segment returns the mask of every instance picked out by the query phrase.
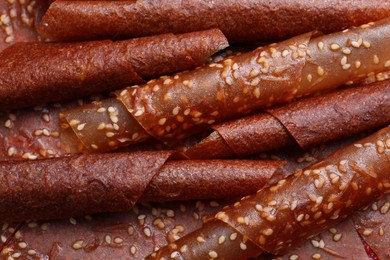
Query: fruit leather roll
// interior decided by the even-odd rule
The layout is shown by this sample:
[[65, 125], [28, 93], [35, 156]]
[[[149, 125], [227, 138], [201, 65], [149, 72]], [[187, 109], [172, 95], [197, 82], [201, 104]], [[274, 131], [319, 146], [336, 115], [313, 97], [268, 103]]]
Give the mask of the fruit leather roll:
[[269, 2], [264, 0], [234, 1], [217, 0], [212, 2], [206, 0], [198, 1], [183, 1], [175, 0], [153, 1], [139, 0], [137, 1], [58, 1], [52, 4], [40, 23], [38, 30], [43, 36], [59, 41], [68, 41], [98, 39], [136, 37], [171, 32], [186, 32], [200, 30], [207, 28], [220, 28], [227, 36], [230, 41], [252, 41], [279, 40], [313, 30], [318, 30], [328, 33], [344, 29], [348, 27], [384, 18], [390, 16], [390, 4], [385, 0], [350, 0], [346, 1], [334, 0], [317, 3], [305, 0], [294, 1], [282, 0]]
[[207, 257], [215, 258], [219, 257], [227, 259], [248, 258], [264, 252], [275, 254], [285, 253], [296, 247], [307, 239], [334, 225], [364, 206], [390, 192], [390, 127], [386, 127], [374, 134], [338, 151], [327, 158], [302, 170], [270, 187], [260, 190], [254, 195], [245, 197], [233, 205], [226, 207], [209, 220], [202, 229], [175, 242], [170, 245], [159, 250], [152, 258], [158, 259], [169, 256], [174, 258], [187, 259], [194, 258], [199, 259]]
[[82, 155], [78, 156], [30, 161], [6, 161], [0, 163], [2, 192], [0, 196], [0, 221], [19, 221], [31, 219], [48, 219], [81, 216], [101, 212], [116, 212], [129, 210], [140, 199], [150, 201], [179, 200], [213, 198], [240, 196], [254, 192], [264, 185], [284, 162], [280, 161], [184, 161], [166, 161], [172, 152], [143, 152], [91, 155]]
[[214, 132], [184, 152], [190, 158], [223, 158], [258, 153], [298, 143], [300, 147], [304, 148], [348, 136], [374, 128], [390, 124], [390, 80], [344, 90], [321, 96], [301, 100], [279, 108], [267, 110], [268, 114], [264, 113], [213, 126]]
[[195, 67], [201, 65], [212, 54], [228, 46], [226, 38], [218, 29], [204, 31], [178, 35], [169, 34], [135, 39], [117, 42], [108, 41], [101, 41], [77, 43], [18, 43], [6, 49], [0, 53], [0, 99], [0, 109], [7, 110], [14, 108], [30, 106], [90, 95], [106, 91], [110, 91], [130, 85], [142, 83], [146, 79]]
[[[321, 91], [333, 89], [342, 84], [358, 80], [368, 74], [390, 70], [390, 54], [387, 50], [387, 43], [390, 39], [390, 18], [378, 22], [368, 24], [342, 32], [313, 38], [311, 33], [298, 36], [283, 42], [258, 49], [189, 71], [153, 80], [141, 86], [133, 86], [116, 92], [118, 100], [112, 99], [64, 112], [64, 117], [84, 145], [91, 150], [102, 151], [139, 142], [151, 137], [156, 138], [167, 143], [171, 143], [204, 129], [215, 123], [241, 116], [253, 111], [263, 109], [279, 103], [287, 102], [295, 98]], [[87, 126], [101, 131], [88, 131]], [[107, 110], [105, 118], [99, 114]], [[124, 110], [123, 105], [129, 113], [119, 112]]]

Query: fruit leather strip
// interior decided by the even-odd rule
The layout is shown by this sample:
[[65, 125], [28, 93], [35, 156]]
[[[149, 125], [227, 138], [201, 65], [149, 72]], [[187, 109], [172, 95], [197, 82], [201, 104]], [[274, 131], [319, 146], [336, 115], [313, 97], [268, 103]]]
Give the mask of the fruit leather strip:
[[390, 13], [390, 4], [385, 0], [350, 0], [346, 1], [334, 0], [314, 4], [310, 1], [304, 0], [295, 1], [281, 0], [269, 2], [264, 0], [234, 1], [217, 0], [212, 2], [206, 0], [198, 1], [182, 1], [176, 0], [150, 1], [117, 1], [113, 2], [105, 1], [84, 2], [74, 1], [58, 1], [52, 4], [40, 23], [39, 32], [46, 37], [59, 41], [69, 41], [112, 38], [116, 39], [158, 34], [169, 32], [184, 32], [201, 30], [207, 28], [220, 28], [228, 37], [229, 41], [251, 41], [280, 40], [313, 30], [318, 30], [329, 33], [344, 29], [348, 27], [388, 17]]
[[265, 185], [270, 179], [278, 168], [286, 163], [282, 161], [268, 161], [236, 160], [210, 160], [206, 161], [196, 160], [191, 161], [168, 161], [153, 178], [140, 199], [140, 201], [157, 201], [180, 200], [203, 199], [213, 199], [229, 197], [237, 197], [243, 194], [252, 194]]
[[[5, 207], [0, 213], [0, 221], [19, 221], [31, 219], [48, 219], [78, 216], [100, 212], [115, 212], [129, 210], [140, 197], [144, 200], [154, 200], [158, 201], [213, 198], [217, 198], [246, 195], [257, 190], [266, 184], [273, 174], [285, 162], [259, 161], [212, 161], [208, 162], [190, 161], [165, 162], [172, 153], [162, 151], [160, 152], [145, 152], [87, 155], [34, 161], [4, 162], [0, 163], [2, 183], [4, 192], [1, 196], [1, 204]], [[238, 182], [241, 187], [233, 192]], [[152, 186], [146, 189], [148, 185]]]
[[189, 201], [191, 202], [169, 203], [137, 204], [129, 213], [103, 214], [57, 221], [43, 222], [31, 222], [25, 225], [3, 250], [1, 256], [6, 258], [15, 254], [23, 258], [70, 259], [142, 259], [155, 249], [172, 242], [180, 237], [201, 227], [203, 217], [209, 214], [213, 214], [220, 209], [224, 202], [210, 201]]
[[82, 156], [38, 160], [34, 161], [4, 162], [0, 164], [2, 175], [1, 185], [4, 192], [0, 199], [2, 208], [0, 215], [1, 221], [15, 221], [31, 219], [50, 219], [84, 215], [106, 211], [116, 212], [129, 210], [139, 198], [150, 181], [169, 157], [171, 152], [138, 152], [140, 153], [108, 154], [89, 156]]
[[237, 156], [243, 156], [247, 154], [253, 154], [265, 151], [272, 150], [296, 143], [294, 139], [288, 132], [281, 123], [272, 116], [265, 113], [252, 116], [242, 118], [213, 126], [214, 131], [208, 136], [192, 147], [190, 147], [183, 153], [189, 158], [197, 159], [216, 158], [227, 158]]
[[390, 123], [390, 80], [344, 90], [321, 96], [301, 100], [279, 108], [267, 110], [268, 114], [264, 113], [213, 126], [214, 132], [194, 146], [184, 152], [190, 158], [219, 158], [230, 157], [236, 155], [242, 156], [279, 148], [297, 143], [303, 148], [345, 137], [374, 128], [383, 126]]
[[278, 119], [294, 138], [299, 145], [303, 148], [335, 139], [344, 137], [373, 128], [382, 126], [390, 123], [390, 80], [377, 83], [372, 85], [349, 89], [331, 94], [291, 104], [281, 108], [266, 111]]
[[363, 238], [380, 259], [388, 259], [390, 256], [390, 247], [389, 249], [390, 239], [389, 235], [390, 233], [390, 210], [389, 212], [390, 204], [390, 193], [377, 202], [375, 202], [365, 209], [352, 216], [357, 229]]
[[[333, 226], [358, 209], [365, 206], [382, 195], [390, 191], [389, 175], [390, 167], [390, 127], [386, 127], [378, 132], [352, 145], [342, 149], [320, 162], [300, 171], [270, 187], [261, 190], [254, 195], [245, 197], [233, 205], [226, 207], [212, 218], [207, 226], [213, 226], [218, 230], [225, 225], [226, 230], [233, 228], [249, 239], [249, 244], [256, 244], [259, 250], [274, 254], [282, 254], [296, 247], [310, 237], [319, 233], [323, 230]], [[225, 249], [224, 243], [213, 247], [205, 247], [199, 254], [205, 255], [209, 252], [223, 253]], [[198, 248], [196, 237], [191, 236], [186, 244], [189, 252], [193, 252], [192, 247]], [[157, 253], [157, 259], [171, 253], [168, 247], [161, 249], [161, 253]], [[238, 258], [242, 252], [238, 250], [231, 258]], [[186, 253], [178, 252], [178, 257], [186, 258]], [[214, 232], [208, 233], [203, 236], [208, 236]], [[180, 239], [176, 243], [181, 245]]]
[[36, 28], [41, 18], [48, 7], [48, 1], [44, 0], [38, 1], [27, 0], [25, 1], [0, 1], [0, 15], [1, 19], [0, 26], [0, 52], [4, 49], [17, 42], [23, 42], [43, 40], [36, 31]]
[[[133, 116], [150, 135], [167, 142], [171, 142], [201, 130], [213, 123], [237, 117], [246, 113], [268, 107], [274, 104], [286, 102], [294, 98], [320, 91], [334, 88], [344, 83], [358, 78], [374, 71], [389, 70], [390, 53], [384, 51], [384, 40], [390, 40], [390, 18], [374, 24], [368, 25], [348, 31], [311, 39], [309, 34], [304, 35], [241, 55], [229, 58], [192, 71], [181, 73], [171, 77], [162, 77], [143, 86], [130, 88], [117, 92], [118, 98], [122, 101]], [[356, 48], [352, 45], [361, 46]]]
[[181, 70], [192, 68], [201, 64], [207, 59], [209, 55], [227, 46], [227, 40], [219, 30], [210, 30], [210, 31], [191, 33], [185, 35], [177, 36], [170, 34], [130, 40], [119, 42], [104, 41], [64, 44], [65, 43], [19, 43], [12, 46], [0, 53], [0, 58], [2, 62], [0, 66], [0, 96], [2, 100], [0, 104], [1, 110], [29, 106], [94, 94], [144, 82], [141, 77], [152, 77]]

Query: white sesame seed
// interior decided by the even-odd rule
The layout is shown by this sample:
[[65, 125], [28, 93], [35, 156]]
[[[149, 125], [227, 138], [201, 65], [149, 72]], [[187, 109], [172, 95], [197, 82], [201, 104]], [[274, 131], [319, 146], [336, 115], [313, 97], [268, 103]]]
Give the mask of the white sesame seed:
[[334, 43], [330, 45], [330, 49], [336, 51], [340, 49], [340, 45], [339, 45], [335, 43]]
[[320, 66], [318, 66], [317, 69], [317, 73], [319, 76], [323, 76], [325, 72], [324, 73], [324, 69]]
[[323, 50], [324, 46], [324, 43], [320, 41], [319, 43], [318, 41], [317, 47], [318, 45], [318, 49]]
[[75, 242], [72, 247], [73, 247], [73, 249], [77, 250], [82, 248], [83, 246], [83, 241], [81, 240], [79, 240]]
[[213, 251], [211, 251], [207, 254], [212, 258], [217, 258], [218, 256], [217, 252]]
[[229, 238], [231, 238], [229, 239], [233, 241], [237, 238], [238, 234], [236, 233], [232, 233]]

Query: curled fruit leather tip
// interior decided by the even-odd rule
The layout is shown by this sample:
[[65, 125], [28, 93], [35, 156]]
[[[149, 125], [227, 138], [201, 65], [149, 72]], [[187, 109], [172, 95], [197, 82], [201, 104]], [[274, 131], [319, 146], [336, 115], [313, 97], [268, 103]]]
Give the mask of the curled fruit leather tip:
[[264, 151], [277, 149], [286, 146], [297, 144], [302, 148], [310, 147], [336, 139], [340, 139], [361, 132], [390, 124], [390, 80], [383, 81], [344, 90], [316, 97], [301, 100], [278, 108], [265, 110], [267, 112], [212, 126], [215, 131], [192, 146], [188, 147], [185, 153], [187, 157], [200, 159], [213, 158], [222, 158], [259, 153]]
[[104, 100], [64, 112], [63, 119], [74, 132], [87, 149], [98, 152], [110, 150], [140, 142], [153, 137], [168, 144], [173, 144], [179, 140], [203, 130], [213, 124], [242, 116], [252, 112], [287, 102], [297, 98], [324, 91], [329, 91], [343, 84], [352, 84], [369, 75], [390, 70], [390, 54], [387, 50], [387, 45], [390, 40], [390, 19], [385, 19], [374, 23], [370, 23], [336, 33], [313, 38], [311, 33], [304, 34], [279, 43], [259, 48], [253, 51], [232, 57], [192, 70], [152, 80], [145, 84], [129, 87], [115, 92], [116, 98]]
[[260, 188], [264, 186], [278, 168], [285, 164], [285, 161], [219, 160], [204, 161], [190, 160], [167, 160], [173, 153], [166, 151], [157, 152], [143, 152], [85, 155], [28, 161], [8, 161], [0, 162], [0, 186], [0, 220], [13, 222], [34, 219], [55, 219], [67, 217], [88, 215], [101, 212], [121, 212], [130, 210], [137, 201], [160, 201], [221, 198], [241, 196], [256, 192]]
[[31, 0], [24, 1], [0, 1], [0, 14], [1, 18], [0, 29], [0, 51], [8, 47], [17, 42], [41, 41], [45, 39], [36, 32], [36, 28], [49, 5], [48, 0], [35, 1]]
[[204, 63], [210, 55], [228, 46], [225, 36], [217, 29], [202, 31], [177, 35], [167, 34], [114, 42], [108, 40], [76, 43], [45, 43], [39, 42], [17, 43], [0, 52], [0, 99], [0, 109], [4, 110], [37, 105], [91, 95], [122, 88], [131, 85], [142, 83], [151, 78], [196, 67]]
[[299, 171], [270, 187], [259, 190], [256, 194], [244, 197], [233, 205], [228, 206], [209, 218], [201, 229], [178, 240], [150, 255], [149, 259], [173, 258], [178, 259], [203, 259], [208, 258], [243, 259], [256, 256], [266, 252], [276, 255], [286, 253], [297, 247], [307, 239], [340, 222], [358, 210], [390, 192], [389, 176], [390, 172], [390, 126], [389, 126], [351, 145], [339, 150], [325, 159]]
[[313, 30], [317, 30], [327, 33], [338, 31], [353, 26], [385, 18], [390, 15], [390, 3], [385, 0], [330, 0], [314, 4], [307, 0], [291, 1], [287, 0], [267, 1], [263, 0], [237, 1], [216, 0], [211, 2], [206, 0], [196, 1], [187, 0], [183, 1], [175, 0], [149, 1], [144, 0], [140, 1], [57, 1], [52, 4], [40, 23], [38, 30], [40, 34], [50, 39], [58, 41], [73, 41], [97, 39], [116, 39], [158, 34], [170, 32], [179, 33], [214, 28], [220, 28], [231, 42], [244, 41], [261, 41], [280, 40]]

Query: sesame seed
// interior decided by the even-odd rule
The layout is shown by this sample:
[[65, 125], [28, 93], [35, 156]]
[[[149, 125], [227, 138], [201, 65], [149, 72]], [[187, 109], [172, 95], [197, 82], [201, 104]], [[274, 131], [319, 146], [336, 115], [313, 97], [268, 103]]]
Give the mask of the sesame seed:
[[69, 221], [71, 224], [76, 225], [77, 223], [77, 222], [74, 218], [70, 218]]
[[211, 251], [207, 254], [212, 258], [217, 258], [218, 256], [217, 252], [213, 251]]
[[296, 200], [294, 200], [291, 205], [290, 209], [293, 210], [297, 207], [298, 203], [298, 201]]
[[311, 240], [311, 244], [315, 247], [318, 248], [319, 246], [319, 242], [315, 240]]
[[299, 256], [297, 255], [292, 255], [288, 258], [291, 260], [295, 260], [299, 259]]
[[351, 64], [346, 64], [342, 66], [343, 71], [344, 70], [349, 70], [347, 69], [351, 68]]
[[312, 257], [314, 259], [321, 259], [321, 254], [317, 253], [315, 254], [313, 254]]
[[365, 229], [362, 234], [365, 236], [369, 236], [374, 232], [372, 230], [366, 229]]
[[247, 245], [241, 242], [240, 244], [240, 248], [243, 250], [246, 250], [247, 249]]
[[333, 240], [336, 241], [336, 242], [341, 240], [342, 236], [341, 232], [340, 234], [339, 232], [337, 235], [336, 233], [333, 237]]
[[237, 237], [238, 236], [237, 233], [232, 233], [229, 238], [230, 238], [230, 240], [234, 241]]
[[324, 73], [324, 69], [320, 66], [318, 66], [317, 69], [317, 73], [319, 76], [323, 76], [325, 72]]
[[385, 214], [389, 211], [390, 207], [390, 203], [388, 202], [386, 202], [381, 208], [380, 210], [381, 214]]
[[135, 246], [131, 246], [130, 249], [130, 253], [134, 255], [136, 252], [136, 250]]
[[72, 126], [78, 125], [80, 122], [79, 120], [73, 119], [69, 121], [69, 125]]
[[334, 43], [330, 45], [330, 49], [334, 51], [336, 51], [340, 49], [340, 45], [339, 45], [335, 43]]
[[312, 80], [312, 75], [310, 74], [307, 75], [307, 79], [310, 83]]
[[324, 46], [324, 43], [320, 41], [320, 43], [319, 41], [317, 45], [319, 50], [323, 50]]
[[201, 236], [199, 236], [195, 239], [200, 243], [204, 243], [205, 241], [205, 239]]
[[112, 132], [107, 132], [106, 135], [109, 139], [110, 138], [114, 136], [116, 134]]
[[220, 236], [218, 239], [218, 244], [220, 244], [220, 245], [224, 243], [226, 239], [225, 236]]
[[260, 89], [259, 88], [255, 88], [255, 90], [253, 92], [254, 96], [257, 98], [261, 97], [260, 96]]
[[273, 229], [269, 228], [264, 230], [263, 229], [262, 234], [263, 234], [267, 236], [269, 236], [273, 234]]
[[133, 115], [137, 117], [142, 115], [144, 112], [144, 110], [137, 110], [137, 112]]
[[390, 67], [390, 60], [387, 60], [384, 65], [385, 68]]
[[123, 242], [123, 239], [119, 237], [116, 237], [114, 240], [115, 243], [119, 244]]
[[76, 241], [73, 245], [72, 244], [73, 249], [77, 250], [82, 248], [83, 246], [83, 241], [81, 240]]
[[19, 248], [22, 248], [23, 249], [27, 247], [27, 243], [25, 242], [19, 242], [18, 244]]
[[371, 46], [371, 44], [369, 42], [365, 41], [363, 41], [363, 46], [366, 48], [370, 48]]
[[179, 256], [179, 252], [175, 251], [173, 251], [170, 256], [172, 257], [170, 258], [174, 258]]
[[30, 255], [35, 255], [36, 253], [36, 251], [32, 249], [30, 249], [30, 251], [29, 249], [27, 253]]
[[344, 50], [343, 48], [342, 53], [347, 55], [351, 54], [352, 50], [351, 52], [351, 49], [347, 48], [345, 49]]
[[160, 124], [158, 125], [162, 125], [161, 126], [165, 124], [167, 120], [166, 118], [161, 118], [158, 123]]
[[298, 215], [299, 216], [295, 219], [299, 222], [302, 221], [304, 217], [304, 214], [302, 214]]
[[102, 113], [106, 111], [106, 108], [102, 107], [98, 109], [97, 110], [98, 113]]
[[108, 244], [111, 244], [112, 240], [111, 236], [110, 235], [106, 235], [104, 239], [106, 240], [104, 241]]
[[374, 54], [373, 59], [374, 64], [379, 64], [379, 58], [376, 54], [375, 56]]

